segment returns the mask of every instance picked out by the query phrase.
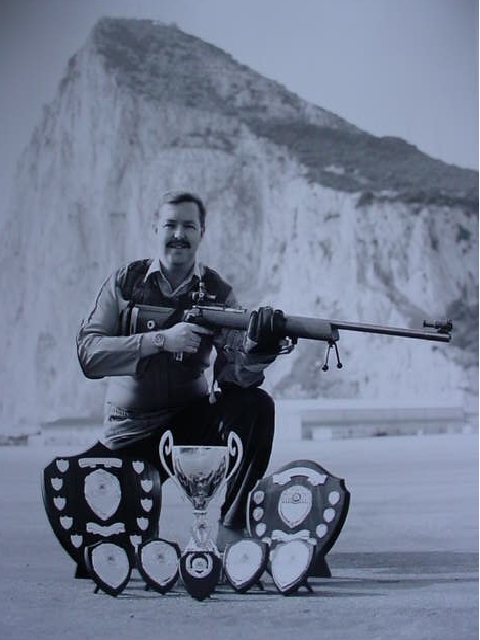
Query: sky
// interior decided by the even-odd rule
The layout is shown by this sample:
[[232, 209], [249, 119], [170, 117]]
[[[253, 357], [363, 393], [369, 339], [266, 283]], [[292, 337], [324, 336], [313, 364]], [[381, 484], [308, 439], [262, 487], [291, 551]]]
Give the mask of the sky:
[[52, 101], [68, 60], [84, 43], [95, 22], [103, 15], [143, 18], [175, 23], [185, 31], [222, 48], [240, 62], [281, 83], [304, 99], [331, 111], [372, 134], [401, 137], [435, 158], [464, 167], [478, 169], [478, 0], [0, 0], [0, 216], [7, 206], [17, 160], [40, 120], [43, 105]]

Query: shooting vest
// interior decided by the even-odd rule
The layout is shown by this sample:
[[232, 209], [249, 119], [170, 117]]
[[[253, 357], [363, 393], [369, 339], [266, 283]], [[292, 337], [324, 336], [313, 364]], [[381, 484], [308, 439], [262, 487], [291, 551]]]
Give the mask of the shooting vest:
[[[175, 353], [161, 352], [143, 359], [140, 363], [136, 376], [123, 376], [110, 378], [106, 400], [124, 411], [145, 412], [157, 411], [169, 407], [180, 407], [194, 399], [208, 394], [208, 385], [203, 371], [209, 366], [213, 340], [208, 336], [202, 336], [201, 346], [195, 354], [184, 354], [181, 361], [175, 358]], [[165, 296], [158, 285], [157, 274], [153, 273], [145, 279], [152, 260], [141, 260], [129, 264], [124, 277], [118, 283], [123, 297], [128, 303], [127, 313], [136, 305], [147, 305], [172, 308], [172, 313], [162, 328], [166, 329], [181, 321], [185, 311], [192, 306], [192, 293], [199, 290], [201, 280], [208, 294], [213, 297], [216, 304], [224, 304], [233, 289], [214, 270], [203, 266], [201, 277], [193, 276], [189, 288], [178, 296]]]
[[[180, 319], [184, 311], [192, 306], [191, 294], [199, 290], [200, 278], [193, 276], [191, 288], [177, 297], [164, 296], [157, 283], [156, 274], [152, 274], [145, 280], [146, 275], [152, 260], [141, 260], [129, 264], [123, 282], [119, 283], [123, 298], [131, 303], [174, 308], [180, 312]], [[217, 304], [223, 304], [230, 294], [232, 290], [231, 286], [224, 281], [217, 272], [203, 265], [201, 269], [201, 279], [204, 284], [208, 294], [215, 297], [213, 301]]]

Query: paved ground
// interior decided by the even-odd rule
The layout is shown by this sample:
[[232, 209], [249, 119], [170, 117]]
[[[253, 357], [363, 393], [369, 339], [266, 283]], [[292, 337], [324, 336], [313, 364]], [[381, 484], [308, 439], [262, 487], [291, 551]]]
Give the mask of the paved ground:
[[[342, 533], [328, 557], [334, 577], [329, 580], [312, 580], [313, 595], [302, 589], [295, 596], [281, 597], [267, 578], [264, 592], [252, 590], [242, 596], [223, 585], [208, 601], [196, 602], [178, 586], [165, 596], [143, 590], [143, 583], [135, 578], [118, 598], [93, 593], [92, 582], [72, 580], [73, 564], [53, 536], [43, 511], [40, 489], [40, 471], [55, 456], [78, 452], [48, 447], [0, 447], [0, 640], [167, 640], [182, 639], [237, 640], [275, 636], [275, 640], [322, 638], [326, 640], [453, 640], [472, 640], [478, 637], [478, 439], [475, 435], [443, 435], [435, 436], [369, 438], [343, 441], [276, 443], [270, 471], [293, 459], [306, 458], [316, 460], [336, 475], [344, 478], [352, 495], [350, 511]], [[161, 523], [163, 536], [185, 542], [190, 516], [189, 506], [178, 500], [177, 490], [167, 482]], [[213, 519], [218, 505], [211, 505]]]

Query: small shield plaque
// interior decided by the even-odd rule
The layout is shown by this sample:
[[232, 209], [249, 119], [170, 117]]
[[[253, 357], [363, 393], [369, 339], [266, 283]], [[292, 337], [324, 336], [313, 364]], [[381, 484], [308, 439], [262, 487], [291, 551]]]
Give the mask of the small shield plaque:
[[105, 541], [89, 546], [85, 550], [85, 563], [92, 578], [98, 587], [110, 595], [116, 596], [123, 591], [129, 581], [133, 564], [133, 554], [131, 550], [110, 542]]
[[180, 549], [177, 544], [167, 540], [156, 538], [143, 543], [137, 550], [138, 566], [139, 571], [147, 584], [156, 591], [163, 594], [167, 593], [174, 585], [178, 578], [179, 572], [179, 567]]
[[242, 593], [246, 592], [251, 586], [258, 582], [267, 565], [269, 556], [269, 547], [264, 543], [250, 538], [237, 541], [228, 545], [225, 550], [223, 561], [225, 575], [228, 581], [237, 592]]
[[302, 540], [297, 539], [276, 545], [272, 553], [271, 560], [271, 570], [272, 578], [277, 588], [283, 595], [287, 595], [297, 590], [299, 586], [305, 583], [312, 560], [314, 549], [311, 544]]

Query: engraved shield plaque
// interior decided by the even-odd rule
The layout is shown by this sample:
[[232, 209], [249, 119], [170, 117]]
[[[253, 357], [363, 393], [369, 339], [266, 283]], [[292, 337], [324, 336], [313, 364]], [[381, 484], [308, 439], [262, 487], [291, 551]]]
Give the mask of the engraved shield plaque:
[[335, 542], [344, 524], [348, 511], [350, 496], [343, 479], [336, 477], [312, 460], [296, 460], [284, 466], [269, 476], [259, 480], [249, 495], [247, 510], [247, 526], [251, 536], [268, 544], [273, 550], [277, 545], [295, 540], [301, 540], [311, 545], [314, 550], [312, 564], [326, 555]]
[[42, 490], [44, 504], [48, 519], [57, 538], [62, 546], [78, 565], [79, 576], [85, 573], [84, 549], [100, 542], [108, 541], [134, 551], [141, 544], [157, 534], [161, 503], [161, 484], [159, 471], [143, 460], [121, 458], [112, 451], [104, 455], [93, 457], [87, 453], [69, 457], [56, 458], [44, 469]]

